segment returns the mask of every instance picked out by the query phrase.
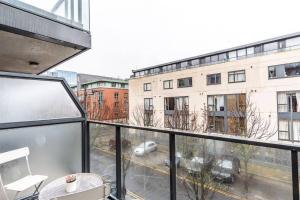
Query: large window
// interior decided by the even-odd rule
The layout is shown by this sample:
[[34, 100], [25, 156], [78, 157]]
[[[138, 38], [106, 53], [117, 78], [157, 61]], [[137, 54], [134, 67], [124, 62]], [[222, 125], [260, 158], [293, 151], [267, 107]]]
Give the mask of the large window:
[[279, 132], [278, 139], [283, 140], [300, 141], [300, 104], [299, 106], [300, 100], [300, 91], [296, 91], [294, 92], [279, 92], [277, 97], [278, 117], [278, 134]]
[[173, 80], [165, 80], [167, 81], [163, 81], [163, 88], [166, 89], [172, 89], [173, 87]]
[[145, 98], [144, 101], [144, 126], [153, 126], [153, 99], [151, 98]]
[[246, 81], [246, 77], [245, 70], [240, 70], [238, 71], [234, 71], [228, 72], [228, 82], [231, 83], [245, 82]]
[[296, 91], [298, 92], [279, 92], [278, 95], [278, 112], [300, 112], [300, 91]]
[[144, 83], [144, 91], [151, 91], [151, 83]]
[[246, 95], [244, 94], [230, 94], [232, 95], [227, 95], [227, 110], [230, 112], [237, 112], [237, 111], [241, 112], [245, 112], [246, 108]]
[[209, 126], [209, 130], [212, 131], [220, 133], [224, 133], [225, 132], [224, 121], [224, 116], [210, 116], [208, 119]]
[[211, 111], [224, 111], [224, 95], [217, 95], [213, 96], [208, 96], [208, 110]]
[[165, 100], [165, 110], [169, 111], [178, 110], [187, 110], [189, 107], [189, 101], [188, 97], [166, 97]]
[[145, 98], [144, 101], [144, 110], [148, 111], [153, 110], [153, 99], [151, 98]]
[[300, 62], [295, 62], [297, 63], [281, 64], [282, 65], [269, 66], [269, 77], [270, 79], [277, 78], [282, 78], [289, 77], [300, 76]]
[[192, 77], [188, 77], [190, 78], [186, 78], [178, 79], [178, 88], [192, 87]]
[[221, 84], [221, 73], [216, 73], [218, 74], [213, 74], [207, 75], [207, 85], [212, 85]]

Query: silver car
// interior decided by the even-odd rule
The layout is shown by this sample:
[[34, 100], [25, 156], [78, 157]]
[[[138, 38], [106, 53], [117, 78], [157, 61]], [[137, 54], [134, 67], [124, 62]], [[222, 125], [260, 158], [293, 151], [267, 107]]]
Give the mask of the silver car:
[[157, 144], [153, 141], [147, 141], [143, 143], [142, 143], [135, 148], [134, 150], [134, 154], [137, 156], [142, 156], [146, 154], [147, 153], [149, 153], [157, 150]]

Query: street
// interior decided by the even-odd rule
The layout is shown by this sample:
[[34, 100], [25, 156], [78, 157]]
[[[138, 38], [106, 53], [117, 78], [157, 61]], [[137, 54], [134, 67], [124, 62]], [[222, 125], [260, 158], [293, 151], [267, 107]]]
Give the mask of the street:
[[[131, 162], [126, 179], [126, 188], [130, 191], [145, 199], [169, 199], [169, 181], [168, 168], [163, 166], [152, 167], [145, 164], [143, 164], [141, 157], [131, 159]], [[291, 194], [292, 194], [291, 185], [282, 182], [270, 180], [259, 177], [254, 177], [250, 180], [248, 198], [260, 200], [265, 199], [280, 200], [284, 199], [285, 200], [292, 199]], [[115, 159], [114, 154], [101, 150], [93, 150], [91, 154], [91, 171], [103, 175], [108, 175], [115, 180]], [[243, 196], [243, 183], [241, 178], [237, 178], [236, 182], [228, 187], [225, 191], [217, 191], [214, 195], [213, 199], [241, 199]], [[177, 198], [184, 200], [187, 194], [183, 186], [177, 181]], [[154, 160], [160, 160], [157, 152], [154, 152], [155, 158]], [[183, 170], [178, 169], [178, 174]], [[146, 156], [151, 156], [150, 154]]]

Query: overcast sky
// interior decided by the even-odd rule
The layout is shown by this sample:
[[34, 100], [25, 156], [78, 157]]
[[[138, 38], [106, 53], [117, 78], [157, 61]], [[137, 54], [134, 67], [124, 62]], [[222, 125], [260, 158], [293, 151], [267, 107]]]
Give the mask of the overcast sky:
[[57, 69], [61, 69], [93, 74], [126, 78], [130, 76], [131, 70], [150, 66], [178, 59], [199, 55], [205, 53], [282, 35], [300, 31], [300, 0], [91, 0], [91, 19], [92, 49], [60, 65]]

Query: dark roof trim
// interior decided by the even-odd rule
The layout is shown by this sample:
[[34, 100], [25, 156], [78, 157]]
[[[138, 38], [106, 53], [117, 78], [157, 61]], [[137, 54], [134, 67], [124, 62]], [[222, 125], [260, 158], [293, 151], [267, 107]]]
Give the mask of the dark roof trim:
[[289, 34], [260, 41], [247, 44], [234, 47], [221, 50], [204, 54], [196, 56], [178, 60], [173, 61], [161, 64], [143, 68], [135, 70], [132, 70], [133, 73], [155, 68], [164, 66], [178, 63], [195, 59], [204, 58], [202, 57], [210, 56], [214, 55], [228, 52], [245, 48], [252, 47], [254, 46], [268, 43], [278, 41], [285, 39], [288, 39], [300, 36], [300, 32], [296, 32], [296, 33]]

